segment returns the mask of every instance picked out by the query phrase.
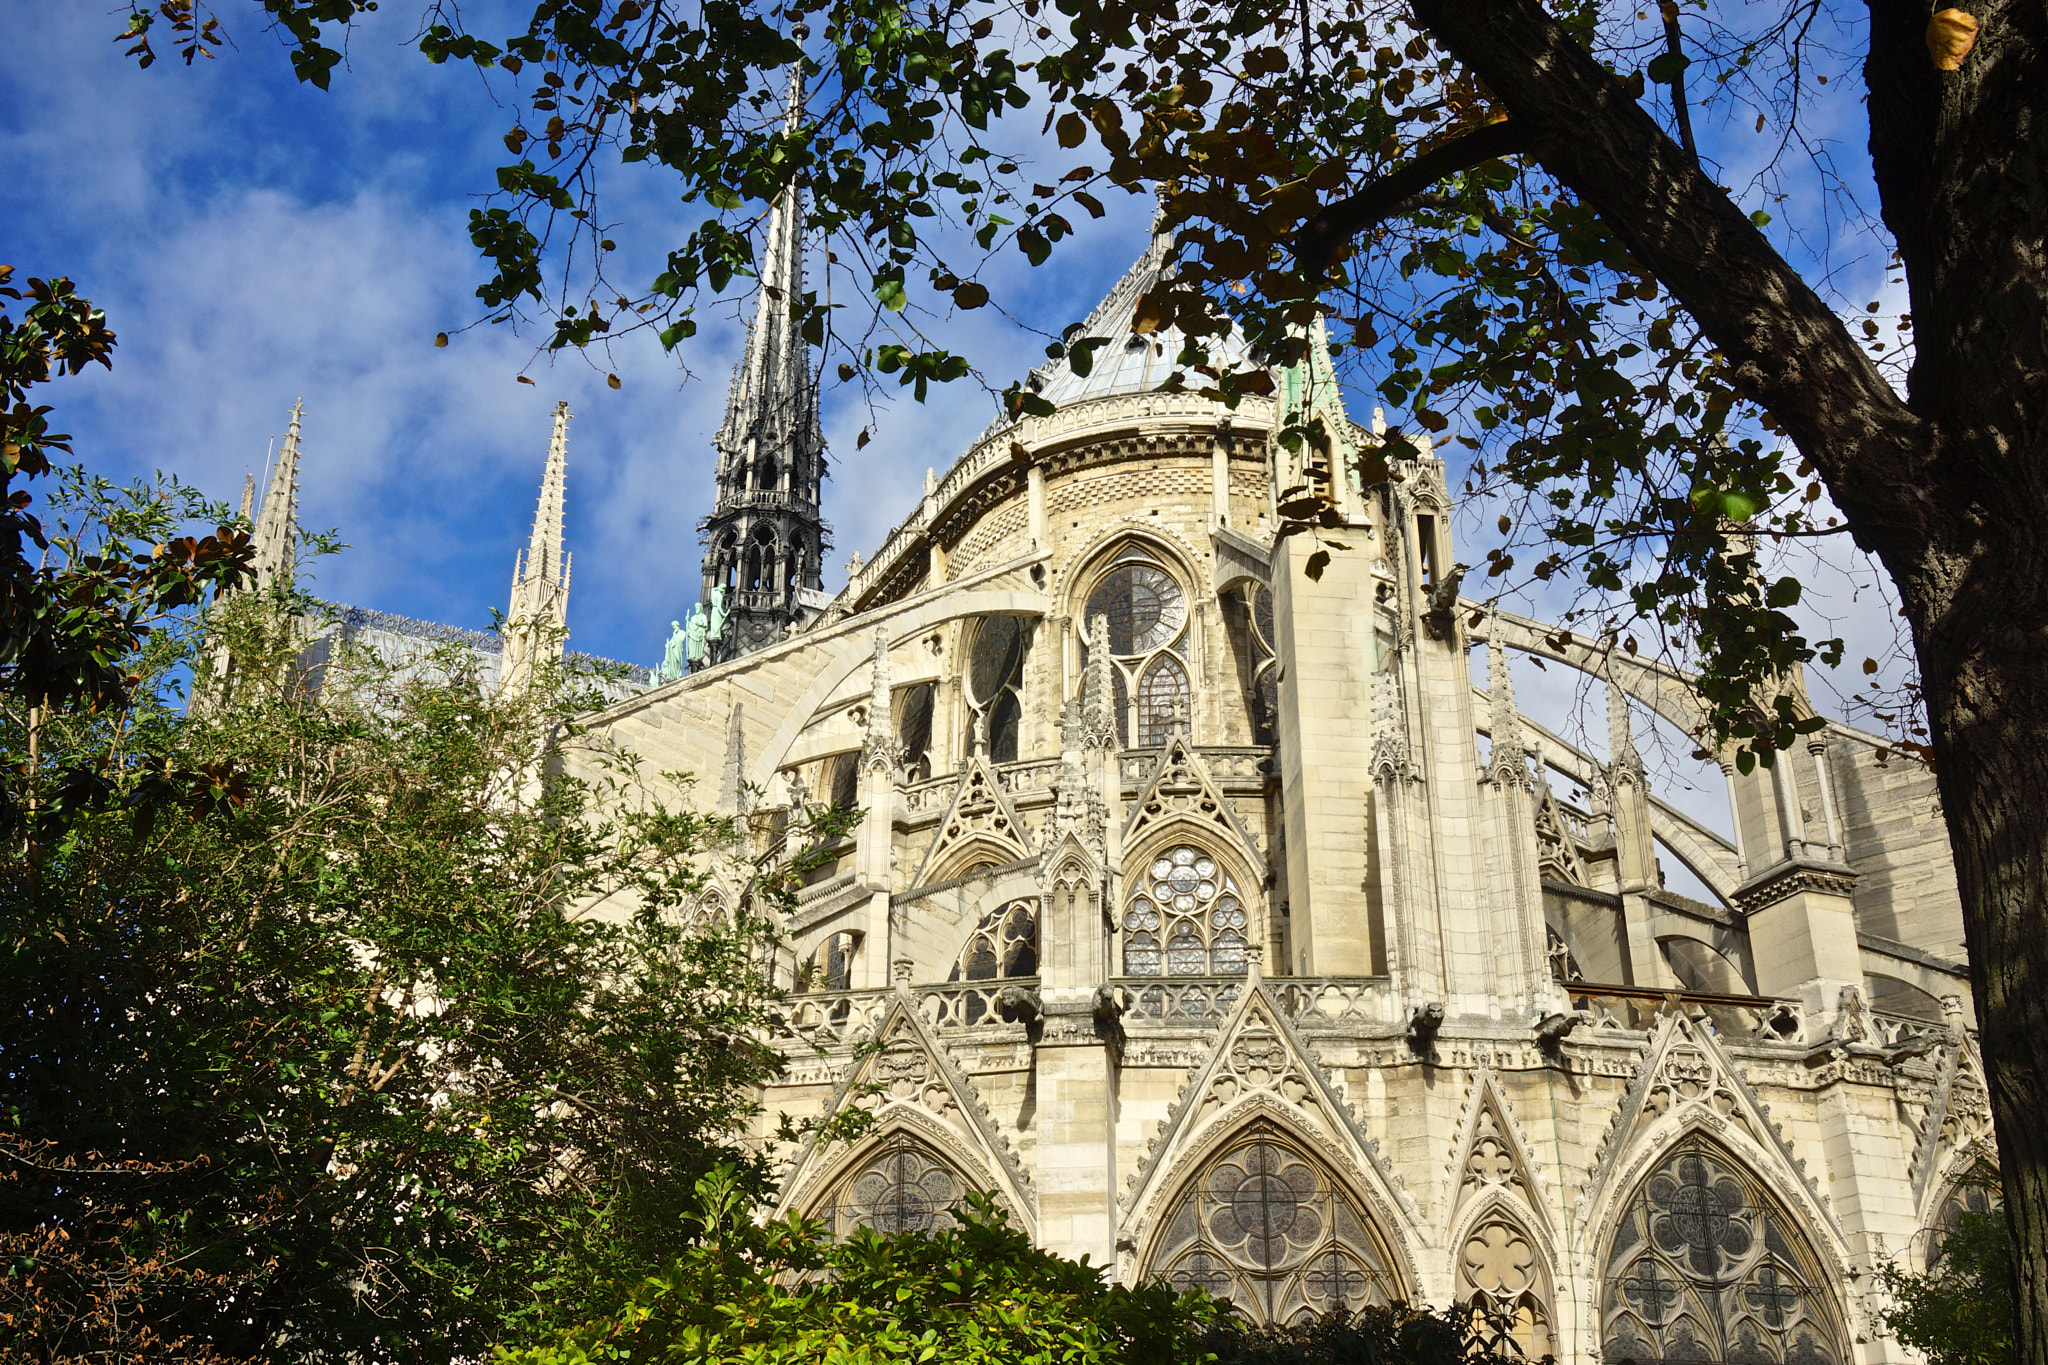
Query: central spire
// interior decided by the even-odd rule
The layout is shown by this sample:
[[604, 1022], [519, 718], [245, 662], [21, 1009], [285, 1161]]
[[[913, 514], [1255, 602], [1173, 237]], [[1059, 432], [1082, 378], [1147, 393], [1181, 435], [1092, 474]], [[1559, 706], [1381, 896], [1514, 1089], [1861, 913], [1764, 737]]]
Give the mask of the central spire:
[[[713, 512], [698, 525], [705, 547], [702, 584], [706, 600], [724, 590], [728, 615], [722, 638], [708, 642], [712, 664], [764, 646], [815, 617], [823, 603], [822, 562], [830, 537], [819, 508], [825, 463], [816, 380], [799, 322], [809, 301], [803, 289], [803, 193], [793, 184], [771, 206], [760, 264], [760, 289], [743, 356], [734, 371], [724, 420], [717, 434], [717, 497]], [[792, 74], [784, 123], [785, 136], [797, 133], [804, 109], [801, 65]]]

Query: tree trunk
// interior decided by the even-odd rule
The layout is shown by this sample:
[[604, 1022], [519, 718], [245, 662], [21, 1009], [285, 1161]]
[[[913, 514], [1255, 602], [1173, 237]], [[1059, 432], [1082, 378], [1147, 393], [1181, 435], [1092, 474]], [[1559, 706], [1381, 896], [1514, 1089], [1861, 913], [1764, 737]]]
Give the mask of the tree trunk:
[[1822, 476], [1859, 545], [1876, 554], [1898, 586], [1916, 644], [1944, 813], [1954, 851], [2015, 1255], [2015, 1303], [2021, 1360], [2048, 1365], [2048, 1032], [2048, 248], [2048, 6], [2037, 0], [1972, 0], [1981, 37], [1959, 72], [1937, 73], [1924, 47], [1927, 4], [1870, 0], [1871, 52], [1866, 66], [1875, 179], [1910, 285], [1917, 346], [1907, 399], [1895, 395], [1830, 309], [1624, 89], [1533, 0], [1413, 0], [1417, 19], [1480, 77], [1530, 137], [1531, 155], [1586, 202], [1683, 303], [1735, 368], [1740, 386], [1778, 420]]

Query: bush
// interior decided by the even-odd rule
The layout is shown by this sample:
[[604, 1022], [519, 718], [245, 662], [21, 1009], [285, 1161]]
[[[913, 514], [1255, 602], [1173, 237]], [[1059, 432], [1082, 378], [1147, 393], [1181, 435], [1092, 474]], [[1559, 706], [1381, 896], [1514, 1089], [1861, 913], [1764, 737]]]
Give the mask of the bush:
[[1928, 1272], [1911, 1275], [1892, 1265], [1881, 1271], [1884, 1286], [1897, 1302], [1881, 1314], [1884, 1325], [1905, 1345], [1924, 1354], [1930, 1365], [2016, 1365], [2012, 1290], [2012, 1260], [2008, 1226], [2003, 1209], [1983, 1213], [1963, 1212], [1938, 1247]]

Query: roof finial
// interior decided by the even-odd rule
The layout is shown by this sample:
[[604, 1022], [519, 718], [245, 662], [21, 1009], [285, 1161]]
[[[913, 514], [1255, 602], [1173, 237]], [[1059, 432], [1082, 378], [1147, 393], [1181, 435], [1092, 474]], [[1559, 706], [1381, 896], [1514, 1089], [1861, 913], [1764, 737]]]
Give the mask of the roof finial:
[[260, 588], [290, 584], [295, 576], [296, 503], [303, 399], [295, 401], [287, 431], [275, 462], [253, 533], [255, 581]]

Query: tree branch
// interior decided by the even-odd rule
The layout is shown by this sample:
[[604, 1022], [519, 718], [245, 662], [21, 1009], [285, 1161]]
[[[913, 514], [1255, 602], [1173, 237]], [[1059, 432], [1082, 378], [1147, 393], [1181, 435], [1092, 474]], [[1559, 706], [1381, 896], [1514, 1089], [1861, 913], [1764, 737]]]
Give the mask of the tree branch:
[[1772, 413], [1819, 470], [1861, 545], [1882, 555], [1894, 572], [1911, 572], [1937, 519], [1929, 501], [1931, 442], [1924, 422], [1901, 401], [1834, 313], [1686, 151], [1666, 135], [1615, 74], [1598, 63], [1536, 0], [1413, 0], [1417, 19], [1483, 82], [1528, 137], [1528, 152], [1586, 203], [1689, 312], [1729, 362], [1737, 389]]
[[1489, 123], [1433, 148], [1349, 196], [1326, 205], [1302, 224], [1295, 237], [1294, 253], [1298, 265], [1309, 278], [1320, 278], [1340, 247], [1378, 223], [1406, 210], [1417, 196], [1442, 179], [1482, 163], [1529, 150], [1524, 128], [1514, 121]]

